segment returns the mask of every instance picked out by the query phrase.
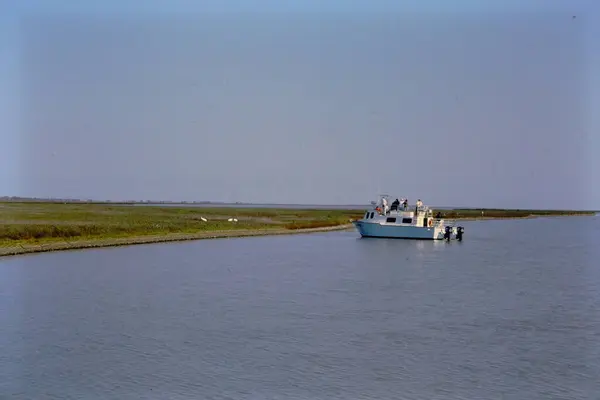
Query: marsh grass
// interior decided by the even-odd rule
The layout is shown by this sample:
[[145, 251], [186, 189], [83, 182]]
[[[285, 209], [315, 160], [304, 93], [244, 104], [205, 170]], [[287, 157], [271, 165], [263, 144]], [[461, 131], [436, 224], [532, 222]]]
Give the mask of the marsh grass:
[[483, 209], [463, 209], [443, 210], [434, 210], [434, 214], [438, 211], [441, 213], [444, 218], [457, 219], [486, 218], [494, 219], [511, 218], [524, 218], [550, 216], [561, 216], [594, 215], [596, 212], [588, 211], [562, 210], [542, 210], [520, 209]]
[[[162, 235], [174, 233], [193, 233], [217, 231], [238, 231], [280, 229], [298, 229], [337, 226], [348, 223], [350, 218], [357, 218], [362, 215], [362, 211], [344, 210], [304, 210], [280, 209], [172, 207], [87, 204], [19, 203], [0, 203], [0, 245], [15, 241], [24, 242], [33, 242], [72, 239], [94, 239], [117, 238], [131, 236]], [[239, 222], [228, 222], [228, 218], [236, 218]], [[206, 222], [201, 219], [206, 218]]]

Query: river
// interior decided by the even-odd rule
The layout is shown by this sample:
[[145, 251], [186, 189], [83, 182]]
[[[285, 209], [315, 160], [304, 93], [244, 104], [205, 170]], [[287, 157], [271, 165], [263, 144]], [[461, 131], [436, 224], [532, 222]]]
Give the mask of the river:
[[357, 238], [356, 231], [302, 235], [195, 241], [29, 255], [0, 259], [0, 399], [8, 399], [384, 399], [598, 399], [600, 395], [600, 253], [596, 244], [600, 229], [599, 217], [563, 217], [538, 219], [465, 222], [465, 241], [448, 243]]

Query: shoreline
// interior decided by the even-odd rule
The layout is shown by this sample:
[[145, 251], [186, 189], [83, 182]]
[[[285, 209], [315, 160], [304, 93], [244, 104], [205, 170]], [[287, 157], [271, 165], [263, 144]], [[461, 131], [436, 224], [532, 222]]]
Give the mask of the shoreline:
[[[347, 230], [353, 228], [351, 221], [362, 219], [364, 210], [341, 210], [274, 208], [234, 208], [144, 207], [112, 206], [88, 204], [66, 204], [0, 203], [0, 257], [46, 252], [182, 241], [228, 238], [287, 235]], [[597, 216], [595, 211], [544, 210], [456, 209], [441, 210], [443, 219], [457, 223], [462, 222], [552, 217]]]
[[47, 243], [18, 245], [13, 247], [0, 247], [0, 258], [5, 257], [37, 253], [100, 248], [130, 246], [135, 245], [200, 240], [268, 236], [275, 236], [316, 233], [321, 232], [341, 231], [352, 228], [353, 224], [343, 224], [334, 226], [313, 228], [291, 229], [253, 230], [252, 229], [244, 230], [214, 231], [191, 234], [176, 233], [164, 235], [135, 236], [122, 238], [96, 239], [91, 238], [86, 240], [62, 241], [51, 242]]
[[561, 214], [540, 215], [530, 214], [532, 215], [516, 216], [494, 216], [490, 217], [486, 216], [480, 217], [467, 217], [451, 218], [447, 218], [448, 220], [459, 221], [482, 221], [503, 220], [526, 219], [549, 218], [562, 218], [585, 217], [593, 217], [597, 214], [589, 214], [567, 214], [559, 215]]

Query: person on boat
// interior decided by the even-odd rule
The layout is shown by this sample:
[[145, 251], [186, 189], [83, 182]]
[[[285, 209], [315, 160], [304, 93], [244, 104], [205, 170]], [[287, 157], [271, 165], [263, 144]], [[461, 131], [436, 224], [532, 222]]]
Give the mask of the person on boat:
[[406, 197], [402, 202], [404, 210], [406, 210], [408, 207], [408, 200]]
[[392, 202], [390, 210], [392, 211], [396, 210], [397, 211], [400, 204], [400, 202], [398, 198], [397, 198]]
[[441, 213], [442, 212], [438, 211], [435, 216], [436, 219], [441, 219], [442, 217]]
[[389, 209], [388, 208], [388, 203], [386, 198], [383, 198], [382, 200], [382, 204], [383, 214], [387, 214]]
[[416, 203], [417, 208], [420, 209], [423, 207], [423, 203], [419, 198]]

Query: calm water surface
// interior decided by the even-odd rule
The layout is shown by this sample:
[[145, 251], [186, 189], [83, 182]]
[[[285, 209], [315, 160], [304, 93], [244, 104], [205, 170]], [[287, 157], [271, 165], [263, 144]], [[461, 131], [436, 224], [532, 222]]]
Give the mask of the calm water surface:
[[463, 243], [438, 243], [358, 238], [354, 231], [296, 236], [231, 239], [54, 253], [0, 259], [0, 399], [482, 399], [600, 399], [600, 250], [594, 246], [600, 233], [600, 218], [577, 217], [465, 223], [467, 234]]

